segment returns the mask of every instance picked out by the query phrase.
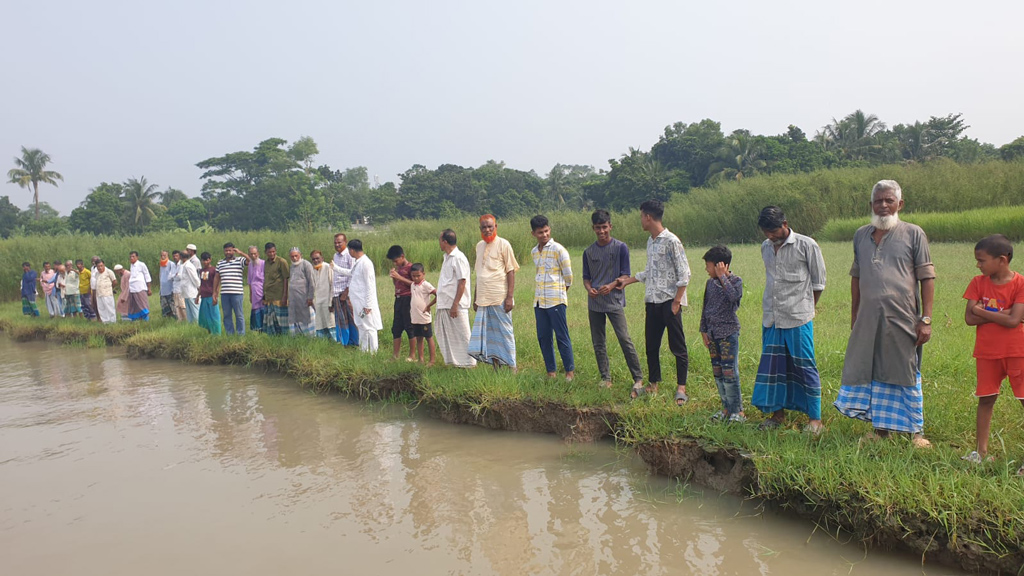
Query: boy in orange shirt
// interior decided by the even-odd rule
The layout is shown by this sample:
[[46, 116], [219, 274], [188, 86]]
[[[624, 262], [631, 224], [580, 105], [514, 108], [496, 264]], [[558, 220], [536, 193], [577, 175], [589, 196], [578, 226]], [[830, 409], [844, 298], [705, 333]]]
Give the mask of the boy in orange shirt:
[[[977, 368], [977, 396], [979, 400], [976, 425], [977, 449], [963, 458], [969, 462], [980, 463], [987, 458], [989, 436], [993, 411], [1003, 380], [1008, 377], [1015, 397], [1024, 405], [1024, 316], [1024, 277], [1008, 268], [1013, 255], [1012, 244], [1004, 235], [996, 234], [982, 239], [975, 247], [975, 259], [982, 274], [973, 278], [963, 296], [967, 301], [965, 320], [968, 325], [977, 326], [974, 354]], [[1024, 476], [1024, 464], [1016, 473]]]

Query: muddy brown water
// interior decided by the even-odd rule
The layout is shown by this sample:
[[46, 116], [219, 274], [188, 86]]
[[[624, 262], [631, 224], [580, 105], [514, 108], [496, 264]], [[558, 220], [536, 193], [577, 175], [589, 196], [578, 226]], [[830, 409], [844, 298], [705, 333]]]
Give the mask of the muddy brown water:
[[445, 424], [399, 406], [373, 405], [337, 396], [314, 396], [285, 379], [235, 367], [199, 367], [163, 361], [132, 361], [115, 352], [0, 340], [0, 522], [0, 572], [6, 575], [234, 574], [265, 575], [321, 573], [380, 575], [439, 574], [671, 574], [890, 575], [959, 573], [943, 566], [921, 566], [917, 559], [842, 543], [807, 522], [757, 508], [753, 503], [650, 476], [632, 452], [604, 443], [570, 447], [557, 438]]

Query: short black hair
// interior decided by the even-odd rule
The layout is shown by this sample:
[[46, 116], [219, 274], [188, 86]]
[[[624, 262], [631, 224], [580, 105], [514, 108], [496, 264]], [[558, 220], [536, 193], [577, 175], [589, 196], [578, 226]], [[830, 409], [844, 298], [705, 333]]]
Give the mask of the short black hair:
[[83, 264], [84, 266], [84, 263], [82, 259], [76, 259], [75, 262], [76, 266], [78, 264]]
[[180, 256], [181, 254], [182, 253], [178, 250], [173, 250], [171, 254]]
[[1013, 253], [1013, 246], [1009, 239], [1003, 234], [994, 234], [984, 238], [977, 243], [975, 247], [975, 251], [983, 251], [994, 258], [1002, 256], [1006, 256], [1008, 262], [1012, 261]]
[[360, 239], [353, 239], [346, 244], [350, 250], [354, 250], [359, 252], [363, 252], [363, 247], [362, 243]]
[[27, 261], [26, 261], [21, 265], [24, 267], [31, 267], [31, 263]]
[[410, 273], [415, 272], [424, 272], [424, 267], [422, 263], [415, 263], [411, 265]]
[[200, 256], [200, 261], [207, 260], [213, 259], [210, 253], [204, 251]]
[[591, 218], [593, 225], [596, 225], [606, 223], [610, 223], [611, 218], [610, 213], [606, 210], [602, 209], [598, 209], [593, 212]]
[[43, 264], [43, 266], [49, 265], [51, 263], [48, 261], [44, 261]]
[[401, 256], [404, 256], [404, 252], [403, 248], [399, 245], [392, 245], [388, 250], [386, 256], [387, 260], [393, 260]]
[[230, 248], [235, 248], [235, 246], [233, 243], [229, 242], [228, 242], [223, 245], [224, 250], [225, 249]]
[[133, 255], [137, 257], [139, 256], [139, 253], [136, 251], [134, 250], [129, 253], [129, 256], [131, 256]]
[[776, 230], [780, 228], [786, 223], [786, 219], [785, 215], [780, 207], [772, 205], [762, 209], [758, 218], [758, 226], [763, 230]]
[[732, 254], [729, 248], [724, 245], [719, 244], [711, 248], [704, 254], [703, 259], [706, 262], [710, 262], [714, 264], [721, 262], [727, 265], [731, 264]]
[[276, 249], [276, 245], [272, 242], [267, 242], [264, 247], [264, 251], [274, 248]]
[[656, 221], [660, 221], [663, 219], [664, 211], [664, 205], [661, 200], [653, 199], [649, 199], [642, 203], [639, 208], [642, 213], [651, 217]]
[[449, 228], [441, 232], [440, 238], [448, 244], [452, 246], [457, 246], [457, 237], [455, 231]]
[[104, 260], [101, 258], [97, 258], [96, 260], [96, 264], [104, 263], [105, 264]]
[[530, 221], [531, 228], [532, 232], [537, 230], [550, 225], [548, 218], [542, 215], [535, 215]]

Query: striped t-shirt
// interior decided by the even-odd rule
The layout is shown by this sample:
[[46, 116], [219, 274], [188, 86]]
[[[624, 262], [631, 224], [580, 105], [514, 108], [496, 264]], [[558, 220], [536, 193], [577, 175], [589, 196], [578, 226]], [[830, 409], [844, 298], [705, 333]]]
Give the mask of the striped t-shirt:
[[217, 272], [221, 279], [221, 294], [243, 294], [244, 290], [243, 286], [244, 266], [242, 259], [237, 257], [229, 260], [225, 259], [219, 261], [216, 267]]

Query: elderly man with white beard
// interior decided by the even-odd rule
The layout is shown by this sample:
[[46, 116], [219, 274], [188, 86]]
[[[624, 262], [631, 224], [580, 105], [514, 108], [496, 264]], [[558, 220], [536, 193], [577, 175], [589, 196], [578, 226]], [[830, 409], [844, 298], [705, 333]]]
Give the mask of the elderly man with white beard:
[[926, 235], [920, 227], [900, 220], [899, 213], [904, 205], [900, 185], [892, 180], [882, 180], [873, 187], [871, 198], [872, 222], [858, 229], [854, 237], [854, 258], [851, 270], [851, 298], [852, 330], [845, 357], [841, 388], [835, 406], [843, 415], [870, 422], [874, 429], [867, 438], [887, 437], [891, 432], [909, 433], [915, 447], [930, 447], [923, 435], [923, 399], [920, 373], [922, 345], [930, 340], [935, 275]]

